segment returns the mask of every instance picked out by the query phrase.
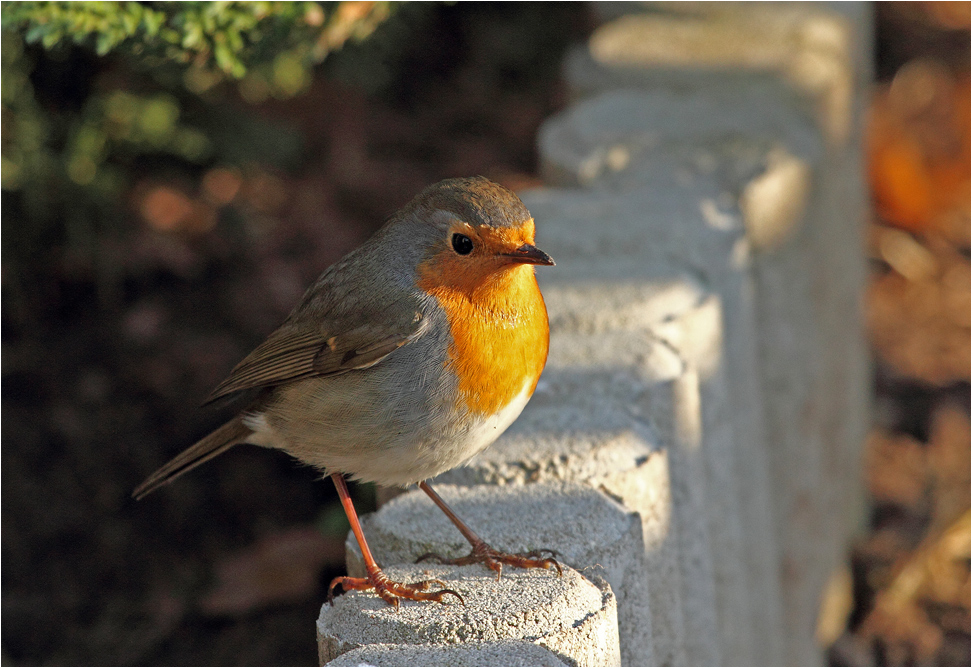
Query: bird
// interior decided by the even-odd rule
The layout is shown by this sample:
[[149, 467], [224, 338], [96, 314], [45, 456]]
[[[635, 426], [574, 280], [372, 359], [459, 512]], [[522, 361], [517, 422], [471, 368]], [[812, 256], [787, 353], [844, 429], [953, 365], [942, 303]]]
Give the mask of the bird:
[[535, 266], [554, 266], [554, 260], [535, 245], [535, 222], [517, 194], [485, 177], [448, 178], [424, 189], [363, 244], [324, 271], [280, 326], [236, 366], [204, 403], [228, 400], [243, 404], [238, 414], [155, 471], [132, 492], [137, 500], [241, 443], [279, 449], [332, 478], [365, 562], [366, 577], [339, 576], [329, 584], [329, 602], [335, 590], [372, 590], [397, 609], [400, 599], [444, 602], [446, 595], [464, 598], [440, 580], [400, 584], [387, 576], [371, 554], [347, 487], [346, 478], [388, 486], [418, 485], [449, 518], [472, 546], [469, 556], [448, 559], [434, 553], [419, 557], [451, 564], [483, 563], [500, 577], [503, 566], [562, 570], [552, 550], [513, 554], [494, 549], [462, 521], [427, 481], [464, 463], [493, 443], [520, 414], [536, 388], [548, 357], [549, 325], [546, 306], [535, 276]]

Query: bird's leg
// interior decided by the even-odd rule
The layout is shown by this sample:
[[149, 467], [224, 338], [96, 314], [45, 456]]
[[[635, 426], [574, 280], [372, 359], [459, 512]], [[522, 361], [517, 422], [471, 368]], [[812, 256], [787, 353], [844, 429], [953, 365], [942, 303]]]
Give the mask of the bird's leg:
[[[503, 553], [492, 548], [467, 525], [457, 515], [431, 487], [426, 481], [417, 484], [446, 515], [472, 546], [472, 551], [466, 557], [449, 559], [434, 553], [428, 553], [418, 558], [416, 563], [427, 559], [435, 559], [443, 564], [460, 565], [483, 563], [496, 572], [498, 581], [500, 579], [503, 565], [527, 568], [545, 568], [554, 567], [561, 576], [562, 570], [556, 559], [556, 553], [548, 549], [536, 550], [520, 554]], [[549, 557], [544, 557], [545, 552]]]
[[435, 579], [408, 584], [399, 583], [391, 580], [384, 574], [372, 555], [366, 541], [343, 476], [339, 472], [331, 475], [354, 534], [362, 552], [367, 575], [365, 578], [337, 577], [331, 581], [328, 592], [329, 602], [333, 604], [333, 589], [340, 584], [345, 591], [374, 589], [379, 596], [388, 603], [398, 608], [400, 598], [422, 601], [433, 601], [442, 602], [445, 595], [450, 594], [456, 597], [463, 603], [463, 599], [456, 591], [444, 588], [436, 591], [428, 591], [432, 585], [445, 586], [443, 582]]

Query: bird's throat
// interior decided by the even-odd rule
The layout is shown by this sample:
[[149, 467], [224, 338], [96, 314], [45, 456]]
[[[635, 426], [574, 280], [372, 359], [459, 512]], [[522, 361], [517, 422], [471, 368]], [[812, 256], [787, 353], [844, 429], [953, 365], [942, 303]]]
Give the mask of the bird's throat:
[[425, 285], [420, 281], [419, 286], [435, 298], [446, 313], [452, 338], [447, 363], [457, 378], [461, 397], [467, 411], [481, 415], [494, 415], [502, 411], [526, 389], [528, 396], [532, 394], [546, 361], [549, 341], [548, 322], [546, 308], [531, 267], [520, 265], [505, 268], [470, 290], [442, 285]]

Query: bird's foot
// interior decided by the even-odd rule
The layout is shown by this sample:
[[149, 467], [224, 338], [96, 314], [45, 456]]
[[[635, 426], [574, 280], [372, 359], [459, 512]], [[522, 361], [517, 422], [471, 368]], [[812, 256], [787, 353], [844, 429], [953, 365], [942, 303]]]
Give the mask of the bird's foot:
[[500, 580], [503, 565], [525, 568], [546, 568], [554, 567], [560, 576], [563, 570], [556, 559], [557, 555], [554, 551], [547, 549], [534, 550], [527, 553], [513, 554], [497, 551], [483, 541], [474, 544], [472, 550], [469, 555], [459, 558], [447, 558], [435, 553], [428, 553], [421, 556], [416, 560], [417, 563], [431, 558], [442, 564], [455, 565], [465, 565], [477, 563], [482, 563], [497, 573], [497, 580]]
[[[336, 577], [331, 581], [328, 591], [328, 602], [333, 605], [333, 592], [336, 586], [341, 585], [344, 591], [374, 589], [377, 594], [389, 604], [398, 609], [399, 605], [399, 598], [417, 601], [430, 601], [443, 602], [445, 595], [454, 595], [462, 604], [466, 604], [461, 595], [456, 591], [446, 588], [444, 582], [434, 579], [407, 584], [397, 582], [390, 579], [380, 570], [376, 570], [367, 577], [363, 578], [347, 577]], [[441, 586], [441, 590], [429, 591], [433, 585]]]

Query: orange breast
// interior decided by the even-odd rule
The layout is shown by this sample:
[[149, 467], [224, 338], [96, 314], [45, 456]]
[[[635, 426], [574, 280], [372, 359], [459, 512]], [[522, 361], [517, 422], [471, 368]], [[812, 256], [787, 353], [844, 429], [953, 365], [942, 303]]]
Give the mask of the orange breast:
[[499, 271], [477, 286], [445, 285], [420, 271], [419, 287], [435, 297], [446, 313], [452, 336], [448, 363], [458, 378], [461, 399], [470, 411], [483, 415], [497, 414], [525, 389], [532, 394], [546, 362], [549, 342], [548, 318], [546, 308], [531, 266], [513, 265]]

